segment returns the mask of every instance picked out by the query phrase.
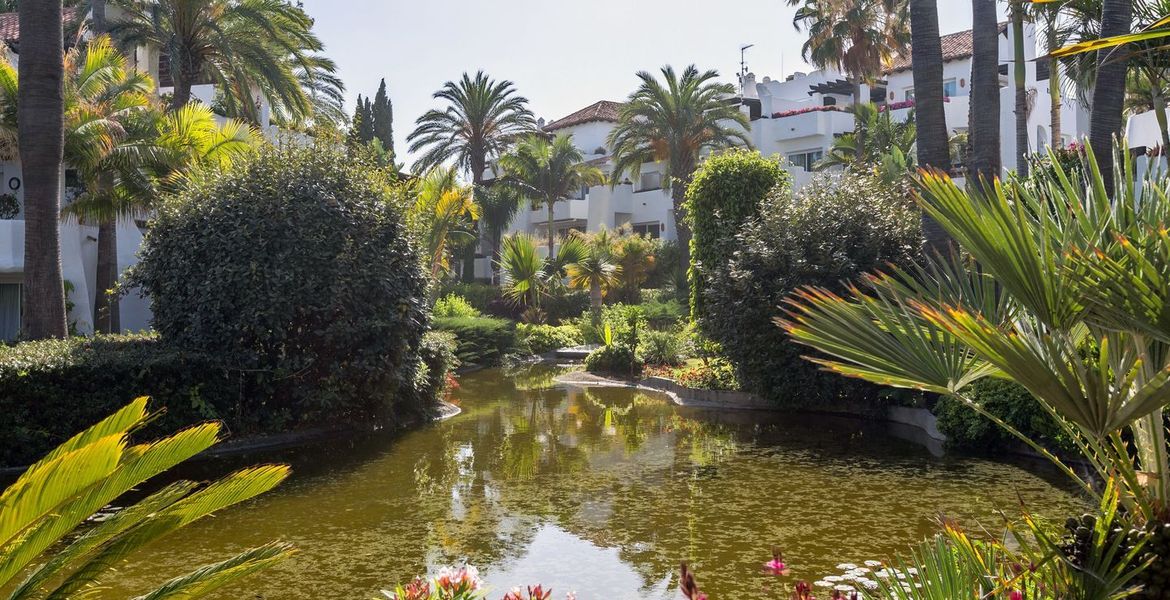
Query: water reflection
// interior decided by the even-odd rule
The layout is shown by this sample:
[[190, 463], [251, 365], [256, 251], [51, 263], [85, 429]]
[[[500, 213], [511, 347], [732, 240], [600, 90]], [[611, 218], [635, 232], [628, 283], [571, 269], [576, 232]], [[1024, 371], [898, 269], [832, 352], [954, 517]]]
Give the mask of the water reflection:
[[[293, 562], [241, 586], [249, 594], [270, 598], [370, 598], [381, 588], [448, 564], [474, 563], [499, 593], [514, 585], [541, 582], [561, 593], [575, 589], [582, 598], [675, 598], [673, 572], [681, 559], [693, 561], [705, 590], [716, 596], [761, 595], [774, 581], [758, 572], [774, 543], [784, 547], [795, 577], [812, 579], [833, 572], [836, 563], [886, 556], [929, 533], [937, 514], [995, 524], [997, 507], [1010, 508], [1022, 497], [1036, 512], [1058, 516], [1082, 508], [1079, 501], [1041, 477], [1012, 465], [973, 459], [940, 459], [863, 421], [747, 413], [714, 413], [676, 409], [662, 396], [620, 388], [572, 388], [553, 385], [554, 370], [534, 368], [506, 374], [491, 370], [466, 376], [457, 397], [464, 411], [459, 417], [387, 440], [334, 444], [276, 457], [293, 463], [297, 476], [277, 492], [222, 515], [154, 548], [141, 564], [126, 570], [121, 585], [181, 572], [201, 556], [216, 556], [277, 537], [294, 541], [303, 551]], [[223, 471], [230, 461], [217, 461], [202, 468]], [[222, 597], [241, 598], [240, 587]]]

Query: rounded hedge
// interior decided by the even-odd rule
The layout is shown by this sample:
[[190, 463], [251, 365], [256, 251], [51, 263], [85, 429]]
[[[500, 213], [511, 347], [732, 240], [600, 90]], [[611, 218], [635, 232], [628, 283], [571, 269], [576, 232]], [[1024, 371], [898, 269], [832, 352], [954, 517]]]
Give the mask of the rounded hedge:
[[361, 418], [383, 414], [408, 393], [420, 370], [419, 343], [428, 326], [425, 298], [427, 282], [391, 194], [393, 188], [379, 171], [354, 162], [334, 146], [270, 148], [221, 174], [193, 182], [186, 191], [158, 210], [128, 281], [153, 300], [153, 325], [164, 341], [181, 348], [212, 353], [233, 370], [254, 374], [255, 394], [265, 411], [283, 413], [296, 422], [324, 415], [334, 418]]
[[724, 267], [711, 272], [699, 325], [703, 333], [720, 344], [734, 364], [744, 388], [789, 406], [824, 408], [852, 404], [871, 395], [875, 388], [832, 374], [825, 374], [801, 356], [812, 352], [791, 342], [773, 320], [781, 315], [784, 298], [801, 286], [812, 285], [842, 291], [843, 283], [890, 263], [908, 264], [920, 255], [922, 244], [920, 216], [902, 188], [886, 185], [872, 175], [852, 174], [821, 174], [796, 194], [777, 187], [762, 204], [759, 216], [749, 221], [735, 239], [740, 248]]

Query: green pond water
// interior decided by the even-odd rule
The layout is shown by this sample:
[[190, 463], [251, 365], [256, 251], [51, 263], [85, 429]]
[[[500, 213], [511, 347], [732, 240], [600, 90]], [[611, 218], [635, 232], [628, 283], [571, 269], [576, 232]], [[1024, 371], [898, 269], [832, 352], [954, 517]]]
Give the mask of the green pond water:
[[890, 436], [887, 425], [863, 420], [748, 412], [716, 413], [676, 408], [663, 396], [620, 388], [577, 388], [554, 385], [547, 367], [512, 372], [484, 371], [462, 377], [454, 399], [464, 410], [459, 416], [384, 439], [337, 441], [290, 452], [207, 461], [193, 474], [209, 478], [248, 463], [277, 460], [293, 464], [295, 476], [271, 494], [197, 524], [152, 547], [122, 568], [114, 589], [130, 592], [272, 538], [293, 541], [301, 551], [292, 561], [222, 592], [219, 598], [364, 599], [380, 597], [379, 590], [447, 565], [474, 564], [497, 598], [514, 585], [542, 583], [559, 599], [569, 590], [586, 599], [678, 598], [675, 572], [681, 559], [692, 562], [703, 589], [715, 598], [780, 598], [779, 580], [761, 573], [773, 545], [782, 546], [793, 571], [786, 581], [837, 574], [836, 564], [886, 558], [932, 532], [938, 515], [995, 527], [999, 508], [1012, 512], [1021, 497], [1033, 512], [1057, 519], [1085, 508], [1060, 480], [1037, 464], [1020, 465], [973, 458], [937, 458], [918, 445]]

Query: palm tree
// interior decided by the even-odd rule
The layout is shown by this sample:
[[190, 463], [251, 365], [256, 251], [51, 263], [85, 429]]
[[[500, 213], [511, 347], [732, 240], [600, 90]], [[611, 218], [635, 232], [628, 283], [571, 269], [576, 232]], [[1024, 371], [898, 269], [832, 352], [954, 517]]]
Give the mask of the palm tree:
[[862, 98], [861, 85], [878, 79], [883, 68], [895, 57], [904, 53], [912, 35], [907, 28], [907, 0], [786, 0], [790, 6], [800, 6], [792, 20], [798, 30], [805, 29], [808, 37], [802, 49], [804, 59], [820, 68], [831, 68], [845, 74], [854, 88], [854, 104], [868, 102], [869, 98]]
[[407, 217], [420, 234], [431, 276], [436, 279], [450, 268], [450, 257], [454, 243], [459, 237], [465, 241], [474, 240], [474, 221], [479, 218], [479, 208], [475, 201], [472, 186], [459, 184], [456, 168], [435, 168], [423, 178], [418, 187], [416, 200]]
[[20, 83], [17, 113], [19, 149], [24, 184], [25, 238], [23, 333], [29, 340], [67, 336], [64, 285], [61, 268], [58, 220], [64, 145], [64, 46], [61, 0], [44, 0], [19, 3], [19, 23], [22, 34], [18, 78]]
[[601, 310], [604, 293], [618, 284], [618, 277], [621, 271], [620, 267], [612, 262], [611, 258], [604, 249], [591, 246], [582, 258], [568, 266], [567, 272], [570, 284], [574, 288], [590, 290], [591, 322], [594, 327], [598, 327], [601, 319]]
[[[1049, 57], [1049, 66], [1050, 126], [1050, 147], [1059, 149], [1063, 147], [1062, 118], [1061, 63], [1055, 58]], [[1044, 21], [1046, 52], [1051, 53], [1061, 48], [1061, 30], [1059, 25], [1061, 2], [1048, 2], [1036, 3], [1025, 3], [1025, 8], [1030, 10], [1034, 21]]]
[[996, 3], [992, 0], [972, 0], [973, 42], [969, 137], [971, 148], [971, 163], [970, 174], [974, 182], [990, 181], [1001, 176], [1000, 101], [998, 33], [999, 29], [996, 11]]
[[[147, 398], [143, 397], [58, 447], [28, 469], [0, 495], [0, 543], [4, 548], [4, 560], [0, 565], [0, 587], [9, 600], [38, 597], [78, 597], [118, 579], [117, 566], [145, 546], [211, 514], [267, 492], [289, 476], [287, 465], [266, 465], [239, 470], [215, 482], [204, 484], [183, 480], [169, 482], [156, 491], [99, 521], [95, 517], [108, 505], [153, 478], [208, 449], [218, 441], [220, 424], [200, 424], [151, 443], [131, 444], [130, 436], [158, 416], [146, 410]], [[165, 583], [140, 598], [199, 598], [236, 580], [290, 558], [295, 551], [289, 544], [275, 542], [248, 550], [221, 562], [207, 565]]]
[[555, 203], [567, 198], [577, 190], [603, 184], [606, 178], [600, 169], [584, 161], [583, 153], [573, 145], [571, 136], [562, 134], [557, 136], [550, 142], [546, 137], [534, 134], [520, 140], [513, 151], [500, 157], [499, 163], [505, 174], [500, 183], [514, 187], [531, 200], [544, 204], [548, 211], [547, 240], [548, 257], [554, 257], [554, 211]]
[[312, 20], [297, 6], [283, 0], [117, 0], [126, 16], [110, 29], [126, 45], [151, 45], [162, 50], [168, 56], [174, 87], [172, 109], [178, 109], [190, 102], [192, 85], [206, 81], [214, 83], [230, 95], [230, 101], [236, 103], [254, 103], [253, 93], [260, 92], [275, 106], [295, 115], [307, 115], [312, 107], [295, 69], [312, 65], [314, 54], [324, 47], [312, 30]]
[[895, 152], [908, 157], [914, 152], [917, 136], [916, 119], [912, 118], [905, 121], [896, 121], [888, 111], [880, 110], [877, 105], [869, 103], [850, 106], [857, 123], [853, 132], [843, 134], [836, 138], [824, 159], [813, 166], [817, 171], [835, 167], [869, 169], [882, 162], [883, 158]]
[[545, 284], [544, 262], [539, 256], [535, 239], [528, 234], [517, 233], [503, 238], [501, 245], [499, 268], [504, 276], [504, 294], [517, 303], [530, 308], [538, 308]]
[[945, 120], [943, 82], [943, 63], [938, 21], [937, 0], [909, 0], [912, 42], [911, 47], [915, 101], [915, 119], [917, 146], [917, 163], [925, 167], [932, 167], [948, 173], [951, 169], [948, 128]]
[[[1102, 173], [1106, 189], [1112, 189], [1113, 170], [1108, 166], [1113, 164], [1113, 149], [1114, 137], [1122, 134], [1126, 81], [1128, 61], [1116, 60], [1110, 55], [1114, 50], [1104, 50], [1099, 53], [1095, 81], [1092, 91], [1089, 144], [1098, 163], [1105, 166]], [[1120, 36], [1131, 32], [1133, 12], [1132, 0], [1102, 0], [1100, 31], [1101, 37]]]
[[477, 188], [476, 197], [480, 206], [480, 221], [486, 237], [486, 241], [490, 244], [489, 255], [492, 265], [492, 284], [498, 284], [499, 278], [498, 263], [502, 236], [526, 200], [515, 187], [504, 185], [492, 185]]
[[1029, 145], [1028, 122], [1028, 102], [1026, 86], [1026, 67], [1024, 33], [1024, 28], [1026, 15], [1025, 0], [1011, 0], [1009, 7], [1013, 45], [1013, 75], [1016, 151], [1016, 172], [1021, 177], [1027, 177], [1029, 166], [1027, 158]]
[[446, 108], [429, 110], [416, 121], [416, 128], [407, 138], [412, 153], [423, 152], [413, 167], [418, 172], [423, 172], [452, 160], [457, 168], [469, 173], [475, 186], [482, 184], [488, 161], [500, 155], [520, 136], [535, 129], [535, 121], [527, 106], [527, 99], [517, 94], [513, 83], [507, 80], [495, 81], [480, 70], [473, 79], [465, 72], [458, 83], [449, 81], [432, 96], [446, 103]]
[[725, 99], [735, 94], [734, 85], [715, 82], [719, 74], [713, 70], [701, 72], [691, 64], [679, 76], [671, 66], [661, 67], [662, 81], [657, 80], [650, 72], [638, 72], [641, 84], [619, 111], [619, 123], [610, 133], [608, 141], [613, 153], [614, 169], [610, 185], [615, 185], [625, 173], [639, 175], [643, 164], [661, 162], [664, 168], [664, 184], [670, 187], [675, 223], [680, 250], [679, 256], [681, 273], [689, 268], [690, 230], [686, 219], [685, 193], [703, 152], [739, 145], [750, 147], [751, 143], [747, 135], [748, 118]]

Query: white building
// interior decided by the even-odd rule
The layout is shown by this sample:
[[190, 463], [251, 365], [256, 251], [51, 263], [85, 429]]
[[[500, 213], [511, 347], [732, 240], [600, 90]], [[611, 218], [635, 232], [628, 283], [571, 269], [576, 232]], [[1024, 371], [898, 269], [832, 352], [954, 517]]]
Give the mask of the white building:
[[[67, 217], [60, 222], [61, 257], [63, 277], [71, 291], [67, 299], [72, 306], [67, 319], [79, 333], [92, 334], [95, 298], [100, 291], [96, 289], [97, 227]], [[22, 209], [13, 219], [0, 219], [0, 342], [15, 339], [20, 332], [21, 288], [23, 279], [25, 236]], [[154, 48], [140, 47], [128, 58], [132, 67], [149, 73], [159, 85], [158, 94], [173, 92], [166, 56]], [[145, 228], [145, 221], [128, 217], [118, 221], [118, 270], [123, 271], [136, 262], [136, 256]], [[148, 302], [133, 293], [120, 300], [120, 321], [122, 331], [136, 331], [148, 329], [151, 315]], [[0, 35], [8, 61], [15, 66], [18, 61], [19, 26], [17, 13], [0, 13]], [[0, 194], [12, 194], [23, 206], [23, 186], [19, 160], [0, 161]], [[75, 174], [67, 166], [63, 176], [63, 207], [79, 192]], [[209, 104], [214, 100], [216, 90], [213, 85], [194, 85], [191, 92], [194, 98]], [[74, 24], [84, 16], [74, 9], [66, 9], [63, 16], [68, 24]], [[109, 20], [116, 20], [120, 12], [112, 6], [106, 9]], [[270, 114], [265, 101], [260, 112], [265, 122]], [[270, 136], [274, 135], [272, 127], [265, 123], [264, 132]]]
[[[820, 70], [809, 73], [794, 73], [781, 81], [764, 77], [759, 83], [752, 72], [740, 77], [739, 103], [750, 120], [749, 136], [754, 147], [766, 156], [783, 157], [797, 189], [811, 179], [813, 165], [824, 157], [837, 136], [853, 131], [854, 119], [849, 110], [854, 101], [854, 88], [839, 72]], [[626, 175], [612, 191], [608, 185], [593, 187], [555, 206], [553, 227], [562, 234], [570, 230], [593, 231], [629, 224], [636, 231], [667, 239], [676, 238], [670, 192], [661, 185], [661, 166], [646, 164], [638, 181], [630, 181]], [[620, 103], [603, 100], [543, 126], [544, 132], [572, 135], [575, 145], [609, 176], [614, 166], [605, 140], [617, 122]], [[945, 119], [952, 135], [968, 129], [970, 82], [973, 49], [971, 30], [943, 36]], [[1025, 25], [1026, 87], [1029, 99], [1029, 153], [1044, 150], [1050, 141], [1049, 61], [1036, 58], [1038, 54], [1034, 26]], [[1003, 165], [1006, 171], [1016, 167], [1015, 102], [1012, 72], [1014, 51], [1010, 27], [1000, 26], [999, 44], [1001, 95], [1001, 141]], [[862, 98], [892, 112], [895, 118], [907, 119], [913, 107], [913, 78], [909, 58], [894, 63], [875, 86], [862, 86]], [[1062, 135], [1066, 142], [1088, 134], [1088, 110], [1075, 98], [1064, 98], [1062, 108]], [[543, 237], [548, 228], [546, 209], [522, 210], [513, 223], [510, 231], [524, 231]], [[477, 265], [477, 276], [487, 276], [487, 260], [483, 257]]]

